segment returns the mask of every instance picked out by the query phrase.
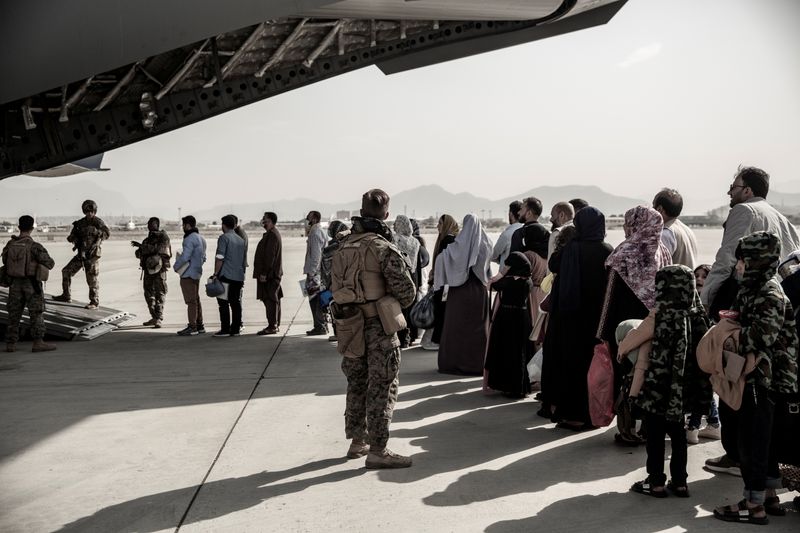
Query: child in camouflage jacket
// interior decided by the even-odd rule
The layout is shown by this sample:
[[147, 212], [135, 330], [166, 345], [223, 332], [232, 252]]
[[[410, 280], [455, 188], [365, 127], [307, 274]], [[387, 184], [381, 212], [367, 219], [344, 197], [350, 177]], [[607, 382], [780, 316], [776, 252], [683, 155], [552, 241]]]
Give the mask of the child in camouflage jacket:
[[744, 482], [744, 499], [735, 505], [716, 508], [713, 516], [726, 521], [763, 524], [768, 522], [766, 514], [784, 514], [774, 490], [781, 487], [777, 460], [770, 452], [776, 394], [790, 394], [797, 391], [798, 353], [798, 339], [793, 309], [781, 286], [775, 278], [776, 269], [781, 256], [780, 241], [776, 235], [766, 232], [757, 232], [740, 239], [736, 252], [736, 275], [740, 278], [739, 289], [733, 310], [738, 312], [741, 325], [739, 352], [742, 356], [754, 356], [756, 367], [747, 377], [742, 403], [738, 413], [738, 435], [742, 477]]
[[[708, 330], [709, 323], [697, 293], [693, 271], [683, 265], [672, 265], [660, 269], [656, 275], [656, 299], [654, 332], [651, 351], [642, 389], [637, 397], [631, 399], [639, 410], [643, 411], [647, 432], [647, 478], [631, 486], [631, 491], [659, 498], [668, 497], [667, 489], [675, 496], [688, 498], [687, 473], [687, 443], [684, 428], [684, 415], [695, 410], [708, 410], [712, 395], [708, 376], [700, 371], [695, 354], [698, 342]], [[672, 452], [670, 463], [671, 481], [665, 485], [664, 460], [666, 434], [670, 436]]]

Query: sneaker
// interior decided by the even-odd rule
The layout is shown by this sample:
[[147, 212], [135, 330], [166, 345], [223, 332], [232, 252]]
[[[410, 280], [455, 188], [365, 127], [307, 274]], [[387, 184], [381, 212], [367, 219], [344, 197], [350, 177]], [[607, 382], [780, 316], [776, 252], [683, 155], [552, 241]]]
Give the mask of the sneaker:
[[60, 295], [55, 296], [51, 299], [54, 301], [68, 303], [72, 302], [70, 296], [62, 294]]
[[267, 327], [257, 332], [257, 335], [261, 336], [268, 335], [273, 335], [278, 333], [279, 329], [276, 327], [271, 328]]
[[241, 334], [240, 330], [239, 332], [232, 332], [228, 335], [231, 337], [239, 337]]
[[182, 336], [193, 336], [198, 335], [198, 331], [194, 329], [189, 326], [177, 332], [177, 335]]
[[323, 328], [314, 328], [312, 329], [307, 331], [306, 334], [308, 336], [312, 336], [327, 335], [328, 333], [327, 329]]
[[213, 337], [230, 337], [231, 335], [231, 333], [220, 330], [213, 334]]
[[686, 439], [688, 444], [698, 444], [699, 442], [699, 436], [698, 438], [699, 429], [687, 429], [686, 432]]
[[350, 459], [354, 459], [362, 457], [368, 454], [370, 446], [366, 442], [353, 439], [351, 443], [347, 452], [346, 457]]
[[388, 449], [385, 449], [380, 452], [376, 452], [370, 451], [367, 456], [366, 463], [366, 469], [383, 469], [406, 468], [412, 466], [412, 458], [396, 454]]
[[717, 440], [721, 440], [721, 428], [719, 424], [715, 425], [710, 424], [705, 427], [699, 431], [699, 437], [708, 439]]
[[706, 469], [713, 472], [725, 473], [736, 476], [741, 477], [741, 472], [739, 464], [731, 460], [727, 455], [723, 455], [723, 456], [716, 458], [706, 460], [705, 465]]
[[198, 334], [204, 334], [206, 333], [206, 329], [205, 329], [203, 324], [198, 324], [196, 330]]

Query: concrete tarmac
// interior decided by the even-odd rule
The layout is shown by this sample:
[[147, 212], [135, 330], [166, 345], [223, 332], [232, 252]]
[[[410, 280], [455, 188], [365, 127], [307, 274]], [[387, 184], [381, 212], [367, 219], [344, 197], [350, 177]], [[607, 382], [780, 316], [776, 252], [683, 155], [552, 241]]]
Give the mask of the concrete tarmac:
[[[24, 342], [17, 353], [0, 355], [0, 532], [97, 532], [432, 531], [646, 531], [720, 531], [745, 527], [722, 523], [711, 516], [712, 507], [741, 500], [742, 479], [702, 471], [704, 459], [722, 454], [719, 442], [707, 441], [689, 448], [690, 499], [656, 499], [627, 492], [632, 483], [644, 478], [645, 450], [615, 447], [610, 427], [576, 435], [534, 415], [540, 405], [531, 399], [517, 401], [481, 393], [481, 379], [437, 374], [435, 353], [415, 348], [403, 352], [400, 395], [392, 426], [391, 449], [414, 457], [412, 468], [393, 471], [366, 471], [363, 459], [347, 460], [343, 421], [345, 383], [336, 349], [322, 337], [306, 338], [311, 315], [297, 288], [304, 242], [289, 238], [285, 242], [283, 321], [279, 336], [259, 337], [253, 333], [264, 326], [263, 309], [250, 280], [245, 289], [245, 334], [239, 338], [179, 337], [174, 333], [185, 324], [185, 311], [176, 280], [171, 277], [164, 329], [131, 327], [88, 342], [59, 342], [57, 352], [33, 354]], [[137, 270], [124, 243], [109, 242], [101, 271], [102, 303], [146, 316]], [[789, 516], [770, 518], [770, 531], [800, 531], [800, 515], [789, 503], [796, 492], [780, 494]], [[207, 328], [211, 334], [218, 315], [214, 300], [203, 297]], [[60, 266], [68, 260], [69, 250], [49, 245]], [[75, 281], [76, 299], [85, 292], [85, 282]], [[60, 276], [55, 272], [48, 292], [54, 292]]]

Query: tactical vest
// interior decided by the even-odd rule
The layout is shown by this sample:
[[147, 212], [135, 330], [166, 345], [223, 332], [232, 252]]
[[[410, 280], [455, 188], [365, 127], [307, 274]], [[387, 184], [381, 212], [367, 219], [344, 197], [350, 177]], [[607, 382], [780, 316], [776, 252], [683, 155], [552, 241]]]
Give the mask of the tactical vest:
[[392, 248], [391, 244], [382, 237], [374, 233], [353, 234], [341, 243], [339, 248], [333, 256], [331, 272], [331, 289], [334, 301], [339, 305], [354, 304], [362, 304], [376, 301], [386, 295], [386, 287], [378, 252], [382, 248]]
[[21, 278], [32, 277], [36, 276], [37, 268], [38, 264], [32, 256], [31, 249], [34, 242], [31, 238], [23, 238], [21, 239], [14, 239], [7, 244], [6, 249], [6, 269], [8, 277]]

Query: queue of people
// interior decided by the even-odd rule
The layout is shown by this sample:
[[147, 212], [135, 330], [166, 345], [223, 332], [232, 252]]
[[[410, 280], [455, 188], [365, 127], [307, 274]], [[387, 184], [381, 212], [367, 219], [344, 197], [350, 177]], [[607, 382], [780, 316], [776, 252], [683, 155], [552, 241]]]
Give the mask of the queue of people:
[[[348, 385], [345, 416], [349, 458], [366, 457], [366, 468], [404, 468], [413, 461], [388, 449], [389, 426], [397, 396], [401, 349], [412, 345], [424, 328], [423, 347], [436, 350], [439, 372], [483, 377], [484, 390], [522, 399], [534, 390], [528, 366], [539, 356], [539, 415], [556, 423], [556, 428], [579, 432], [596, 428], [590, 367], [605, 352], [610, 358], [617, 427], [616, 442], [626, 446], [647, 446], [647, 477], [630, 488], [633, 492], [658, 498], [689, 497], [687, 446], [702, 436], [721, 439], [726, 455], [706, 462], [708, 470], [742, 475], [745, 498], [736, 505], [716, 508], [713, 515], [722, 520], [760, 524], [782, 512], [775, 491], [780, 485], [779, 458], [769, 440], [775, 437], [774, 412], [797, 394], [798, 356], [800, 349], [792, 294], [785, 294], [777, 272], [782, 259], [800, 250], [800, 238], [790, 222], [766, 202], [770, 178], [761, 168], [740, 167], [728, 191], [731, 209], [713, 265], [697, 265], [697, 243], [692, 231], [679, 220], [683, 202], [679, 192], [667, 188], [656, 194], [651, 206], [635, 206], [624, 213], [624, 240], [614, 249], [606, 241], [605, 215], [582, 198], [553, 204], [550, 230], [539, 221], [544, 205], [533, 197], [509, 204], [509, 223], [494, 246], [476, 215], [467, 214], [460, 223], [447, 213], [438, 219], [436, 244], [429, 255], [415, 220], [400, 215], [389, 229], [389, 195], [377, 188], [364, 193], [360, 217], [353, 217], [351, 227], [337, 220], [325, 235], [319, 212], [310, 211], [306, 218], [307, 249], [303, 270], [314, 327], [306, 335], [327, 335], [329, 316]], [[247, 265], [247, 238], [234, 215], [226, 215], [215, 250], [213, 276], [226, 286], [218, 299], [221, 327], [215, 336], [238, 336], [242, 330], [241, 300]], [[262, 223], [265, 231], [256, 251], [253, 276], [257, 281], [257, 298], [264, 302], [268, 324], [258, 335], [279, 333], [282, 290], [281, 241], [275, 213], [265, 213]], [[196, 335], [205, 331], [199, 286], [207, 247], [192, 216], [183, 218], [184, 242], [172, 268], [179, 273], [189, 324], [178, 335]], [[144, 292], [152, 318], [144, 324], [160, 328], [171, 247], [156, 218], [148, 221], [149, 237], [134, 245], [144, 273]], [[100, 245], [109, 232], [96, 217], [96, 205], [88, 200], [70, 236], [78, 254], [65, 269], [62, 301], [69, 301], [69, 278], [76, 268], [85, 267], [90, 288], [90, 309], [97, 307]], [[29, 244], [31, 224], [20, 219], [20, 234], [2, 252], [16, 305], [31, 308], [31, 318], [39, 325], [37, 281], [14, 260], [19, 254], [48, 270], [54, 266], [43, 248]], [[425, 327], [412, 323], [412, 307], [424, 301], [426, 283], [434, 315]], [[665, 436], [671, 440], [670, 477], [664, 473]], [[17, 341], [13, 325], [6, 338], [8, 352], [13, 350]], [[732, 377], [725, 374], [736, 361], [740, 372]], [[39, 336], [33, 351], [48, 349]], [[499, 272], [493, 277], [490, 262], [497, 261]], [[430, 262], [430, 276], [422, 273]]]

